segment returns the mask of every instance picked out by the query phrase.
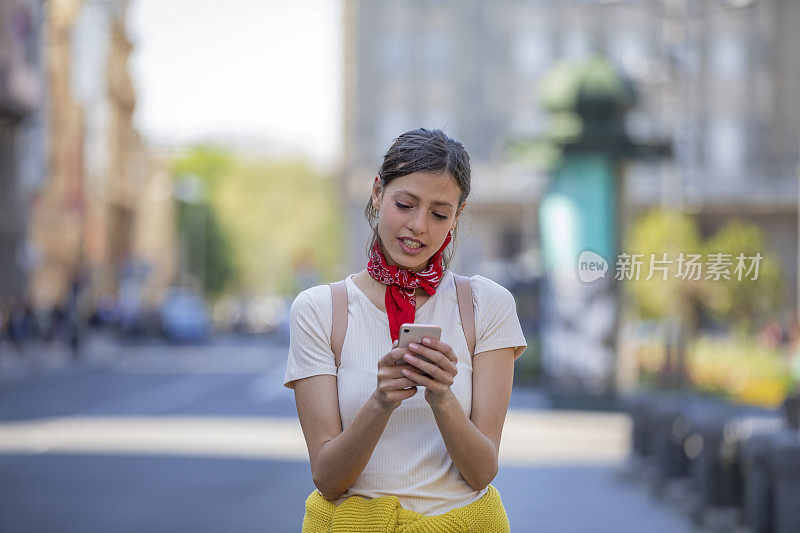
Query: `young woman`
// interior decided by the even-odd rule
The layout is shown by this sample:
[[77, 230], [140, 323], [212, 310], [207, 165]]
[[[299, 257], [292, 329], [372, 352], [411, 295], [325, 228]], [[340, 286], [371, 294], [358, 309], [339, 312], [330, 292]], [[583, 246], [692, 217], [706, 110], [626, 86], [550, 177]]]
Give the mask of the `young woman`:
[[[469, 156], [461, 144], [437, 130], [416, 129], [399, 136], [386, 153], [364, 213], [373, 230], [366, 269], [346, 277], [348, 323], [338, 370], [331, 346], [332, 298], [329, 285], [315, 286], [300, 293], [291, 307], [290, 346], [284, 385], [294, 389], [299, 418], [307, 444], [315, 489], [307, 499], [303, 531], [509, 531], [508, 519], [497, 490], [489, 484], [498, 472], [498, 450], [511, 392], [514, 360], [527, 348], [510, 291], [479, 274], [470, 278], [474, 306], [475, 338], [474, 356], [470, 354], [460, 317], [454, 278], [448, 267], [453, 251], [450, 245], [471, 188]], [[413, 322], [441, 325], [441, 340], [427, 339], [421, 344], [397, 349], [400, 324]]]

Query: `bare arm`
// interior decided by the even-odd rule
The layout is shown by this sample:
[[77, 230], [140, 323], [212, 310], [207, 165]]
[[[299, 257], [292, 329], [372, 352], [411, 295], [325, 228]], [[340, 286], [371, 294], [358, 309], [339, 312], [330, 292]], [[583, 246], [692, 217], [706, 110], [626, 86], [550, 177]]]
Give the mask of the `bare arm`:
[[403, 389], [414, 384], [399, 374], [402, 366], [394, 364], [405, 351], [393, 349], [378, 362], [378, 386], [351, 423], [343, 431], [339, 410], [336, 376], [320, 375], [297, 380], [294, 388], [298, 414], [308, 448], [313, 480], [322, 495], [330, 501], [336, 500], [350, 487], [366, 466], [387, 424], [392, 412], [405, 399], [415, 395], [417, 388]]
[[438, 340], [431, 344], [439, 350], [422, 348], [418, 353], [436, 362], [438, 367], [419, 360], [409, 363], [434, 376], [435, 380], [412, 377], [416, 382], [426, 385], [426, 399], [429, 403], [449, 454], [460, 474], [474, 490], [482, 490], [494, 479], [498, 470], [498, 454], [502, 431], [509, 403], [513, 378], [514, 349], [506, 348], [484, 352], [473, 357], [473, 388], [471, 418], [467, 416], [449, 387], [455, 374], [456, 357], [448, 345]]

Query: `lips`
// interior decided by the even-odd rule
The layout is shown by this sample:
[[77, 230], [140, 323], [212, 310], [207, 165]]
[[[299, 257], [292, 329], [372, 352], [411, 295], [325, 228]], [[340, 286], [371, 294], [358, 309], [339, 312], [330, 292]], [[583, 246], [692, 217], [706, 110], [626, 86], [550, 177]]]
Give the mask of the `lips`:
[[[400, 247], [402, 252], [407, 255], [415, 256], [421, 254], [426, 246], [424, 245], [419, 245], [418, 247], [412, 248], [406, 244], [400, 239], [398, 239], [398, 243]], [[417, 242], [419, 241], [414, 241]]]

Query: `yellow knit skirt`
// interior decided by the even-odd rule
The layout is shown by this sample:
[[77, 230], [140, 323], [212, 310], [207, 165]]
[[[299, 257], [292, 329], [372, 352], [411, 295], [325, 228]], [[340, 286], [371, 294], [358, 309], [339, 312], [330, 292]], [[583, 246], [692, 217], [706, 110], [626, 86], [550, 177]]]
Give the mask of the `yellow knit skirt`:
[[427, 516], [402, 508], [396, 496], [387, 496], [370, 499], [354, 496], [347, 498], [338, 506], [327, 500], [315, 489], [306, 500], [302, 533], [468, 533], [510, 533], [509, 521], [498, 490], [490, 484], [487, 491], [480, 499], [467, 505], [453, 509], [443, 514]]

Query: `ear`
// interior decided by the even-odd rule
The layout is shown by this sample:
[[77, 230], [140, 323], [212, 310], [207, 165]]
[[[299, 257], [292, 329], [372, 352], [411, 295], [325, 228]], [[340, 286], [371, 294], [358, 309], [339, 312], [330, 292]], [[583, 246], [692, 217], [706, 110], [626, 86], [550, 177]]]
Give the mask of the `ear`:
[[453, 227], [450, 229], [454, 229], [458, 222], [458, 220], [466, 206], [466, 202], [464, 202], [458, 209], [455, 215], [453, 223]]
[[372, 201], [373, 209], [377, 210], [380, 206], [380, 202], [382, 193], [382, 188], [381, 188], [379, 179], [375, 178], [377, 179], [373, 181], [372, 192]]

